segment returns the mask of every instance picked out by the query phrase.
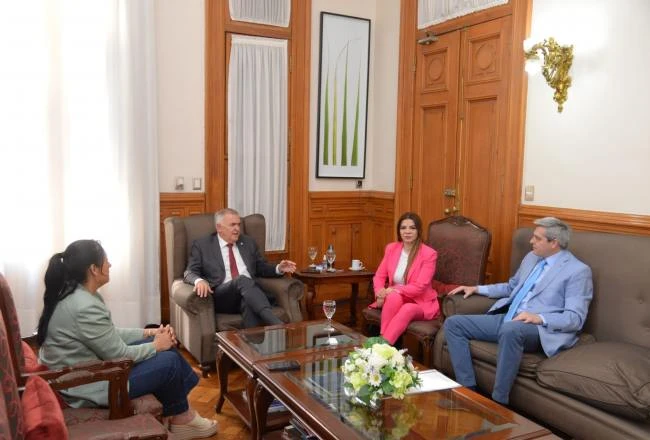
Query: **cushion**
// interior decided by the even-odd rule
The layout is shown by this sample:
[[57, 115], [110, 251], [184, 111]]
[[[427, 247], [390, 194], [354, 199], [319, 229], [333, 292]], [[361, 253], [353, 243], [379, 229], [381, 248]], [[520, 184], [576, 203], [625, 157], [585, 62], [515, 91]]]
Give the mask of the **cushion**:
[[39, 363], [38, 358], [29, 344], [28, 345], [25, 341], [21, 341], [22, 345], [22, 349], [25, 366], [25, 373], [31, 373], [48, 370], [47, 366]]
[[446, 295], [452, 290], [459, 286], [460, 285], [454, 284], [446, 284], [439, 281], [435, 279], [433, 279], [431, 283], [433, 289], [437, 292], [439, 296], [444, 296]]
[[46, 381], [38, 376], [32, 376], [27, 380], [22, 398], [22, 402], [25, 430], [25, 439], [29, 440], [40, 439], [68, 439], [68, 432], [64, 422], [63, 414], [55, 393]]
[[650, 419], [650, 349], [636, 345], [612, 342], [597, 342], [590, 344], [577, 346], [571, 349], [564, 351], [540, 364], [537, 371], [537, 380], [540, 385], [559, 391], [608, 412], [635, 419], [646, 420]]

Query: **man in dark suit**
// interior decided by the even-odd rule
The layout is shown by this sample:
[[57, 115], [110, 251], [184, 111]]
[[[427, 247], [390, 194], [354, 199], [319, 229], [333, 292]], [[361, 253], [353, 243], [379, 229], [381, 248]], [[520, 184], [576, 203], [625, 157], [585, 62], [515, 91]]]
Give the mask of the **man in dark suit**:
[[448, 348], [457, 381], [467, 387], [476, 388], [476, 380], [472, 365], [469, 343], [472, 339], [498, 343], [496, 375], [492, 396], [493, 400], [506, 405], [509, 401], [509, 393], [517, 374], [523, 353], [537, 351], [541, 348], [549, 357], [576, 344], [578, 340], [578, 334], [584, 325], [593, 293], [592, 274], [590, 268], [578, 259], [568, 250], [570, 230], [567, 224], [553, 217], [547, 217], [534, 221], [536, 227], [531, 238], [532, 251], [526, 255], [516, 273], [508, 282], [482, 286], [461, 286], [451, 291], [449, 296], [463, 291], [465, 298], [477, 293], [498, 300], [485, 315], [454, 315], [445, 320], [444, 325]]
[[241, 220], [237, 210], [227, 208], [217, 212], [215, 216], [216, 232], [193, 243], [187, 269], [184, 274], [184, 281], [195, 286], [194, 290], [198, 296], [203, 297], [212, 294], [214, 298], [215, 313], [242, 313], [245, 328], [263, 325], [281, 324], [283, 322], [273, 314], [270, 303], [266, 295], [255, 281], [256, 277], [278, 277], [286, 273], [294, 273], [297, 264], [288, 260], [283, 260], [277, 265], [269, 264], [260, 253], [254, 239], [240, 233]]

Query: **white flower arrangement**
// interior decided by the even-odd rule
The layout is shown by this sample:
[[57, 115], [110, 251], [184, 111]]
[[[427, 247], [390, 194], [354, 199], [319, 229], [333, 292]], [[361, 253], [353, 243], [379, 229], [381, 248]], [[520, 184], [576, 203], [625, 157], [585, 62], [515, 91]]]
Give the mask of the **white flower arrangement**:
[[381, 337], [367, 339], [362, 348], [355, 347], [355, 351], [351, 352], [341, 368], [344, 376], [344, 392], [355, 403], [372, 407], [378, 407], [382, 397], [391, 397], [399, 399], [403, 399], [407, 390], [420, 385], [422, 381], [414, 367], [410, 355], [405, 355], [406, 349], [398, 350]]

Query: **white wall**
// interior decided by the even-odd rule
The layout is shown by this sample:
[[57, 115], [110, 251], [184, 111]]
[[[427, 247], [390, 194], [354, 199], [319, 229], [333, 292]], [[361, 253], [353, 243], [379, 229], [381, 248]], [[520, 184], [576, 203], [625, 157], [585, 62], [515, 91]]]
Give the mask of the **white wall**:
[[174, 177], [181, 176], [185, 178], [185, 191], [192, 191], [192, 177], [202, 178], [202, 189], [205, 190], [204, 171], [204, 103], [205, 99], [204, 80], [204, 52], [205, 48], [204, 27], [204, 0], [157, 0], [155, 4], [156, 12], [156, 36], [158, 76], [157, 81], [158, 98], [159, 188], [161, 192], [174, 192]]
[[523, 185], [535, 185], [535, 200], [525, 203], [558, 207], [650, 215], [650, 118], [648, 114], [650, 66], [650, 1], [643, 0], [534, 0], [530, 41], [538, 42], [551, 35], [562, 44], [574, 44], [574, 63], [570, 72], [573, 79], [563, 113], [557, 113], [552, 91], [541, 75], [529, 76]]
[[[185, 191], [191, 191], [191, 177], [204, 177], [204, 68], [205, 64], [204, 55], [204, 0], [156, 0], [156, 36], [158, 63], [159, 167], [160, 192], [174, 192], [174, 177], [182, 175], [185, 179]], [[399, 39], [399, 0], [313, 0], [312, 7], [311, 103], [310, 152], [310, 190], [354, 190], [355, 179], [315, 179], [315, 169], [318, 65], [319, 53], [319, 19], [321, 10], [372, 19], [371, 32], [370, 77], [366, 170], [363, 189], [394, 191], [394, 185]]]
[[394, 191], [396, 136], [396, 119], [398, 75], [400, 5], [398, 0], [358, 0], [353, 2], [346, 0], [312, 0], [311, 69], [310, 112], [310, 157], [309, 170], [310, 174], [309, 187], [310, 191], [353, 190], [357, 179], [315, 178], [318, 106], [318, 80], [320, 33], [320, 15], [322, 11], [371, 19], [370, 64], [366, 149], [366, 167], [362, 190]]

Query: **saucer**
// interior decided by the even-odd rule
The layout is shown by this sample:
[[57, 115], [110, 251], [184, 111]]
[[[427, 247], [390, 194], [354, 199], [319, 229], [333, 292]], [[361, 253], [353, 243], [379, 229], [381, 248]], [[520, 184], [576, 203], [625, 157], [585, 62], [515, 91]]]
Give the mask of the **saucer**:
[[361, 267], [357, 269], [355, 269], [351, 267], [348, 268], [348, 270], [353, 271], [364, 271], [366, 268], [362, 266], [363, 267]]

